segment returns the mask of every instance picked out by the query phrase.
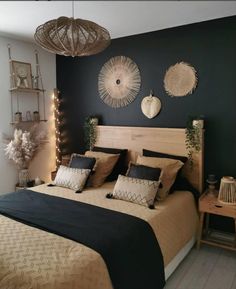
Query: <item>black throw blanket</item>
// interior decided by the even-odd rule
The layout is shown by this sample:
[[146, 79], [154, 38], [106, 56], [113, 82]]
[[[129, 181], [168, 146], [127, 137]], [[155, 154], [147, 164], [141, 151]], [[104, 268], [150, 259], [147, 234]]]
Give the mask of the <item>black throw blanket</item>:
[[64, 237], [78, 242], [98, 252], [103, 258], [107, 266], [113, 285], [114, 289], [162, 289], [165, 283], [163, 259], [158, 242], [151, 227], [146, 221], [130, 215], [79, 202], [26, 190], [22, 190], [17, 192], [7, 194], [0, 196], [0, 213], [6, 216], [26, 224]]

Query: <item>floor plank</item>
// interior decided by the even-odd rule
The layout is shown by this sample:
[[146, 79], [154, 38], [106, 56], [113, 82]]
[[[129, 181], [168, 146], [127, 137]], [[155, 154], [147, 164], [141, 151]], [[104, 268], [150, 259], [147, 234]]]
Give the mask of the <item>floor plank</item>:
[[234, 278], [236, 270], [236, 260], [235, 256], [232, 255], [235, 253], [228, 251], [222, 251], [220, 257], [217, 262], [205, 285], [203, 289], [223, 289], [221, 288], [227, 289], [231, 289], [231, 286], [234, 280]]
[[187, 257], [183, 261], [172, 275], [167, 281], [165, 289], [236, 289], [236, 253], [234, 252], [206, 245], [202, 245], [199, 251], [195, 248], [193, 248]]
[[197, 250], [192, 250], [191, 252], [179, 266], [176, 270], [171, 276], [168, 280], [166, 284], [165, 289], [174, 289], [178, 287], [178, 284], [180, 284], [182, 280], [187, 273], [187, 272], [194, 262], [196, 258], [197, 252]]
[[233, 281], [230, 289], [236, 289], [236, 273], [235, 271], [234, 280]]

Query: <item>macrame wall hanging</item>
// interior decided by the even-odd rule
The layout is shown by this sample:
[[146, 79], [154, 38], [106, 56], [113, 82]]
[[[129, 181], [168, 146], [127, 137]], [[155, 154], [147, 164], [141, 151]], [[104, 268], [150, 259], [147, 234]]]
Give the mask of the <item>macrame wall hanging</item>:
[[184, 62], [179, 62], [181, 63], [177, 63], [174, 65], [169, 67], [169, 68], [166, 72], [164, 79], [164, 87], [168, 95], [172, 97], [180, 97], [185, 96], [192, 93], [196, 87], [197, 85], [197, 77], [195, 68], [193, 67], [189, 64]]
[[137, 65], [130, 58], [123, 56], [116, 56], [107, 61], [102, 68], [99, 74], [98, 81], [98, 88], [100, 96], [103, 102], [110, 106], [114, 108], [118, 108], [126, 106], [132, 102], [135, 98], [140, 90], [141, 82], [141, 78], [139, 70]]

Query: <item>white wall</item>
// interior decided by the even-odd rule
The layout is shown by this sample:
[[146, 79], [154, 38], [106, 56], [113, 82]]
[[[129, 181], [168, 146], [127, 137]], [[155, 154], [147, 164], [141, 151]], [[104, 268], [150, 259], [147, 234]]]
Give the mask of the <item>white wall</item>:
[[[46, 90], [45, 100], [46, 106], [46, 118], [49, 121], [40, 124], [40, 129], [47, 129], [49, 138], [49, 143], [45, 145], [32, 162], [30, 166], [30, 175], [32, 179], [38, 176], [45, 181], [49, 181], [50, 173], [55, 167], [55, 142], [53, 130], [54, 124], [53, 124], [52, 101], [53, 90], [56, 86], [56, 64], [55, 55], [44, 51], [34, 44], [29, 43], [6, 38], [4, 37], [0, 37], [0, 137], [2, 133], [13, 134], [13, 128], [10, 124], [11, 120], [11, 108], [9, 86], [10, 88], [9, 72], [9, 66], [7, 44], [11, 44], [12, 59], [19, 61], [31, 63], [32, 67], [32, 73], [35, 74], [35, 56], [34, 52], [37, 48], [39, 55], [39, 61], [43, 79], [44, 87]], [[18, 173], [14, 164], [7, 159], [4, 153], [4, 147], [1, 136], [0, 141], [0, 193], [13, 191], [18, 179]], [[27, 110], [33, 111], [37, 109], [36, 102], [36, 96], [32, 95], [23, 96], [20, 105], [20, 111], [22, 111], [24, 116]]]

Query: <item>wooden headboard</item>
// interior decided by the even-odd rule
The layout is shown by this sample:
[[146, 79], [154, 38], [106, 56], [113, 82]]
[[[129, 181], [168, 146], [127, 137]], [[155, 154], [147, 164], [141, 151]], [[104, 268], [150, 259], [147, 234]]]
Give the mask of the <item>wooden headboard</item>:
[[[139, 127], [113, 126], [103, 126], [99, 125], [97, 128], [97, 137], [96, 146], [115, 148], [124, 148], [129, 150], [128, 161], [136, 161], [137, 155], [142, 153], [142, 149], [147, 149], [160, 152], [184, 156], [189, 155], [185, 145], [185, 129], [175, 128], [161, 128]], [[201, 192], [203, 189], [203, 164], [204, 142], [204, 132], [202, 129], [201, 136], [201, 150], [193, 155], [193, 165], [191, 168], [187, 162], [183, 170], [183, 173], [193, 186]]]

